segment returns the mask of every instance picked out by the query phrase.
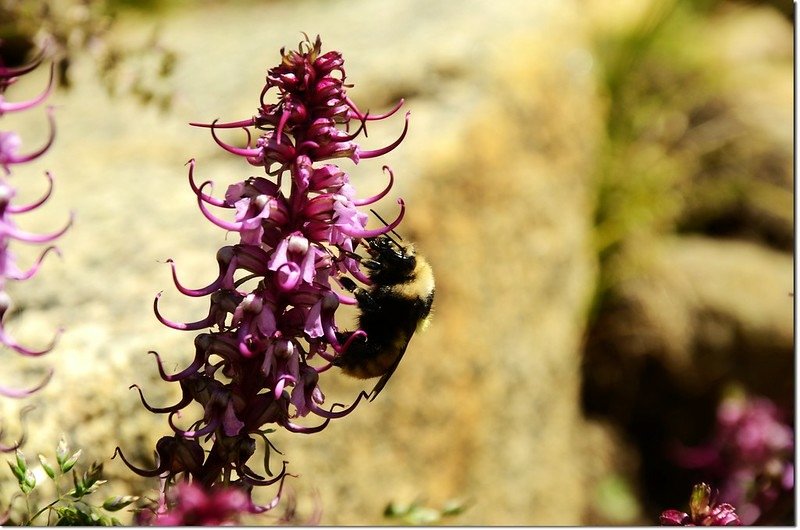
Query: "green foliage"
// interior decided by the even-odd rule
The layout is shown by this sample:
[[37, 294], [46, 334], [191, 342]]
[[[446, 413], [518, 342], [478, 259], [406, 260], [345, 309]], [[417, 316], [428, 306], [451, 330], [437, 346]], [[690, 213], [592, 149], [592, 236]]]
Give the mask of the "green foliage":
[[388, 519], [392, 519], [394, 523], [412, 526], [430, 526], [444, 523], [444, 520], [454, 517], [462, 513], [466, 510], [467, 506], [466, 502], [461, 500], [449, 500], [439, 509], [432, 508], [424, 506], [420, 501], [414, 501], [409, 504], [402, 504], [394, 502], [390, 502], [384, 510], [384, 517]]
[[[53, 482], [56, 490], [56, 498], [40, 509], [32, 494], [37, 486], [34, 470], [30, 468], [22, 452], [18, 450], [14, 461], [8, 461], [9, 467], [16, 478], [26, 506], [19, 520], [11, 522], [22, 525], [31, 525], [42, 515], [47, 513], [47, 525], [64, 526], [121, 526], [120, 521], [104, 513], [118, 511], [136, 501], [139, 497], [129, 496], [117, 496], [108, 498], [99, 507], [93, 504], [86, 498], [96, 492], [106, 481], [102, 479], [102, 463], [92, 463], [85, 471], [80, 471], [76, 466], [83, 450], [71, 452], [66, 440], [62, 436], [55, 451], [58, 467], [53, 467], [44, 455], [38, 455], [39, 466]], [[72, 477], [71, 486], [67, 489], [64, 484], [69, 473]]]
[[[717, 156], [739, 131], [730, 116], [729, 105], [721, 94], [720, 66], [714, 63], [712, 54], [700, 43], [719, 3], [715, 0], [688, 2], [662, 0], [651, 2], [639, 21], [627, 30], [598, 37], [597, 48], [608, 109], [606, 121], [606, 141], [600, 156], [596, 187], [595, 244], [601, 267], [601, 276], [590, 316], [595, 318], [609, 295], [626, 276], [634, 274], [638, 257], [645, 255], [652, 244], [663, 236], [681, 232], [692, 205], [700, 200], [703, 183], [713, 183], [713, 191], [704, 202], [712, 206], [720, 200], [720, 190], [731, 189], [730, 179], [710, 179], [709, 156]], [[693, 38], [695, 45], [686, 45]], [[707, 140], [712, 132], [714, 141]]]

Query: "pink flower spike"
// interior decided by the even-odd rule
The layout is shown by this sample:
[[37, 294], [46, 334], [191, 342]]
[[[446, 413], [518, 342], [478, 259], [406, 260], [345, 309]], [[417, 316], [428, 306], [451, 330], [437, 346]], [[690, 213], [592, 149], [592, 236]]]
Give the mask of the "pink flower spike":
[[50, 172], [46, 170], [45, 174], [48, 180], [48, 189], [42, 197], [36, 201], [27, 205], [9, 205], [7, 208], [8, 213], [17, 214], [25, 213], [36, 209], [47, 201], [51, 195], [54, 185], [54, 180]]
[[383, 148], [374, 150], [364, 151], [356, 150], [355, 157], [359, 160], [373, 158], [380, 156], [392, 151], [394, 149], [402, 142], [406, 135], [408, 130], [410, 115], [410, 111], [406, 113], [406, 114], [404, 127], [402, 133], [393, 143]]
[[386, 196], [393, 186], [394, 182], [394, 176], [392, 170], [387, 166], [383, 166], [384, 171], [388, 172], [389, 176], [389, 183], [385, 189], [376, 195], [368, 198], [362, 199], [357, 199], [352, 201], [355, 206], [363, 206], [375, 203], [376, 202]]
[[[51, 63], [49, 80], [45, 90], [38, 96], [26, 101], [10, 103], [3, 100], [2, 96], [0, 96], [0, 117], [4, 114], [28, 109], [34, 107], [46, 99], [52, 91], [53, 87], [55, 64]], [[0, 76], [2, 76], [2, 71], [0, 71]]]
[[10, 398], [17, 399], [24, 398], [29, 396], [42, 389], [49, 382], [52, 377], [54, 372], [53, 369], [49, 369], [42, 381], [35, 386], [29, 389], [19, 390], [21, 389], [12, 389], [0, 386], [0, 395]]

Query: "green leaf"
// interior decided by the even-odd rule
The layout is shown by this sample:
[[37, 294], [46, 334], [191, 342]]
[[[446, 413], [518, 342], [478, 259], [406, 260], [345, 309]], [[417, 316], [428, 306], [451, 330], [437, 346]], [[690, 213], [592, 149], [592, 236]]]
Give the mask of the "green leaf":
[[82, 498], [86, 494], [83, 478], [77, 472], [74, 468], [72, 471], [74, 488], [70, 493], [73, 498], [78, 499]]
[[55, 480], [55, 471], [49, 463], [45, 456], [39, 453], [38, 458], [40, 463], [42, 467], [46, 473], [51, 479]]
[[66, 438], [62, 435], [57, 446], [56, 451], [56, 455], [57, 461], [60, 467], [63, 465], [67, 458], [69, 451], [69, 447], [67, 443]]
[[91, 494], [99, 489], [101, 485], [102, 485], [108, 482], [105, 480], [98, 480], [95, 482], [93, 482], [87, 486], [86, 485], [85, 492], [84, 496], [85, 495]]
[[8, 461], [9, 466], [18, 482], [21, 491], [26, 495], [30, 493], [36, 486], [36, 478], [32, 471], [28, 469], [22, 451], [16, 450], [16, 462], [14, 463]]
[[21, 450], [17, 449], [15, 452], [16, 462], [18, 468], [24, 472], [27, 471], [27, 464], [25, 460], [24, 455]]
[[10, 468], [15, 477], [20, 484], [24, 481], [25, 477], [25, 471], [19, 468], [17, 464], [10, 462], [12, 461], [7, 461]]
[[121, 509], [136, 501], [140, 497], [127, 495], [125, 496], [120, 496], [110, 497], [104, 502], [102, 506], [105, 510], [113, 512]]
[[440, 513], [435, 509], [424, 507], [417, 507], [406, 515], [406, 520], [411, 524], [419, 526], [429, 526], [441, 520]]
[[56, 512], [59, 518], [56, 523], [57, 526], [106, 526], [110, 525], [110, 521], [105, 521], [103, 516], [90, 506], [81, 502], [77, 502], [73, 504], [57, 508]]
[[60, 470], [61, 468], [62, 473], [67, 473], [73, 468], [76, 463], [82, 452], [82, 449], [80, 449], [77, 451], [68, 458], [64, 460], [59, 460]]
[[90, 466], [88, 470], [84, 474], [84, 483], [87, 489], [99, 481], [102, 476], [103, 467], [102, 463], [93, 462]]
[[446, 502], [443, 506], [441, 512], [443, 516], [454, 516], [458, 515], [462, 513], [466, 510], [467, 506], [465, 501], [458, 499], [451, 499]]
[[28, 494], [35, 488], [36, 484], [36, 480], [35, 476], [32, 471], [29, 469], [25, 471], [25, 476], [23, 480], [19, 484], [21, 490], [24, 494]]

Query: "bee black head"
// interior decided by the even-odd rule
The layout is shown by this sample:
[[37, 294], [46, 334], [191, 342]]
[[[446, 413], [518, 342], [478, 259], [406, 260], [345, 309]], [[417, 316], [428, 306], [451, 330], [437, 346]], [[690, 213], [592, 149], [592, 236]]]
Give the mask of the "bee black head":
[[388, 236], [379, 236], [367, 240], [369, 247], [368, 251], [373, 259], [361, 261], [369, 270], [370, 278], [379, 285], [393, 285], [403, 283], [413, 277], [417, 262], [415, 252], [412, 246], [405, 246], [401, 245]]

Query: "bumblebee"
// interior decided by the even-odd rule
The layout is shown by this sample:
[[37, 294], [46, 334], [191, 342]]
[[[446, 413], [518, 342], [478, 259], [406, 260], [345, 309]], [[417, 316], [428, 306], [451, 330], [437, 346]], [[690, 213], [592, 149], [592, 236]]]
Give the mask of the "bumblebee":
[[[417, 255], [412, 245], [403, 246], [387, 235], [367, 239], [369, 259], [361, 259], [361, 263], [366, 269], [372, 284], [369, 288], [360, 288], [349, 278], [341, 278], [343, 287], [354, 294], [360, 311], [358, 328], [367, 334], [353, 338], [346, 350], [332, 362], [346, 374], [361, 379], [381, 377], [370, 394], [370, 401], [374, 400], [384, 387], [398, 366], [415, 331], [427, 327], [434, 297], [435, 288], [432, 270], [428, 262], [421, 256]], [[337, 333], [337, 337], [343, 344], [351, 337], [354, 331]]]

